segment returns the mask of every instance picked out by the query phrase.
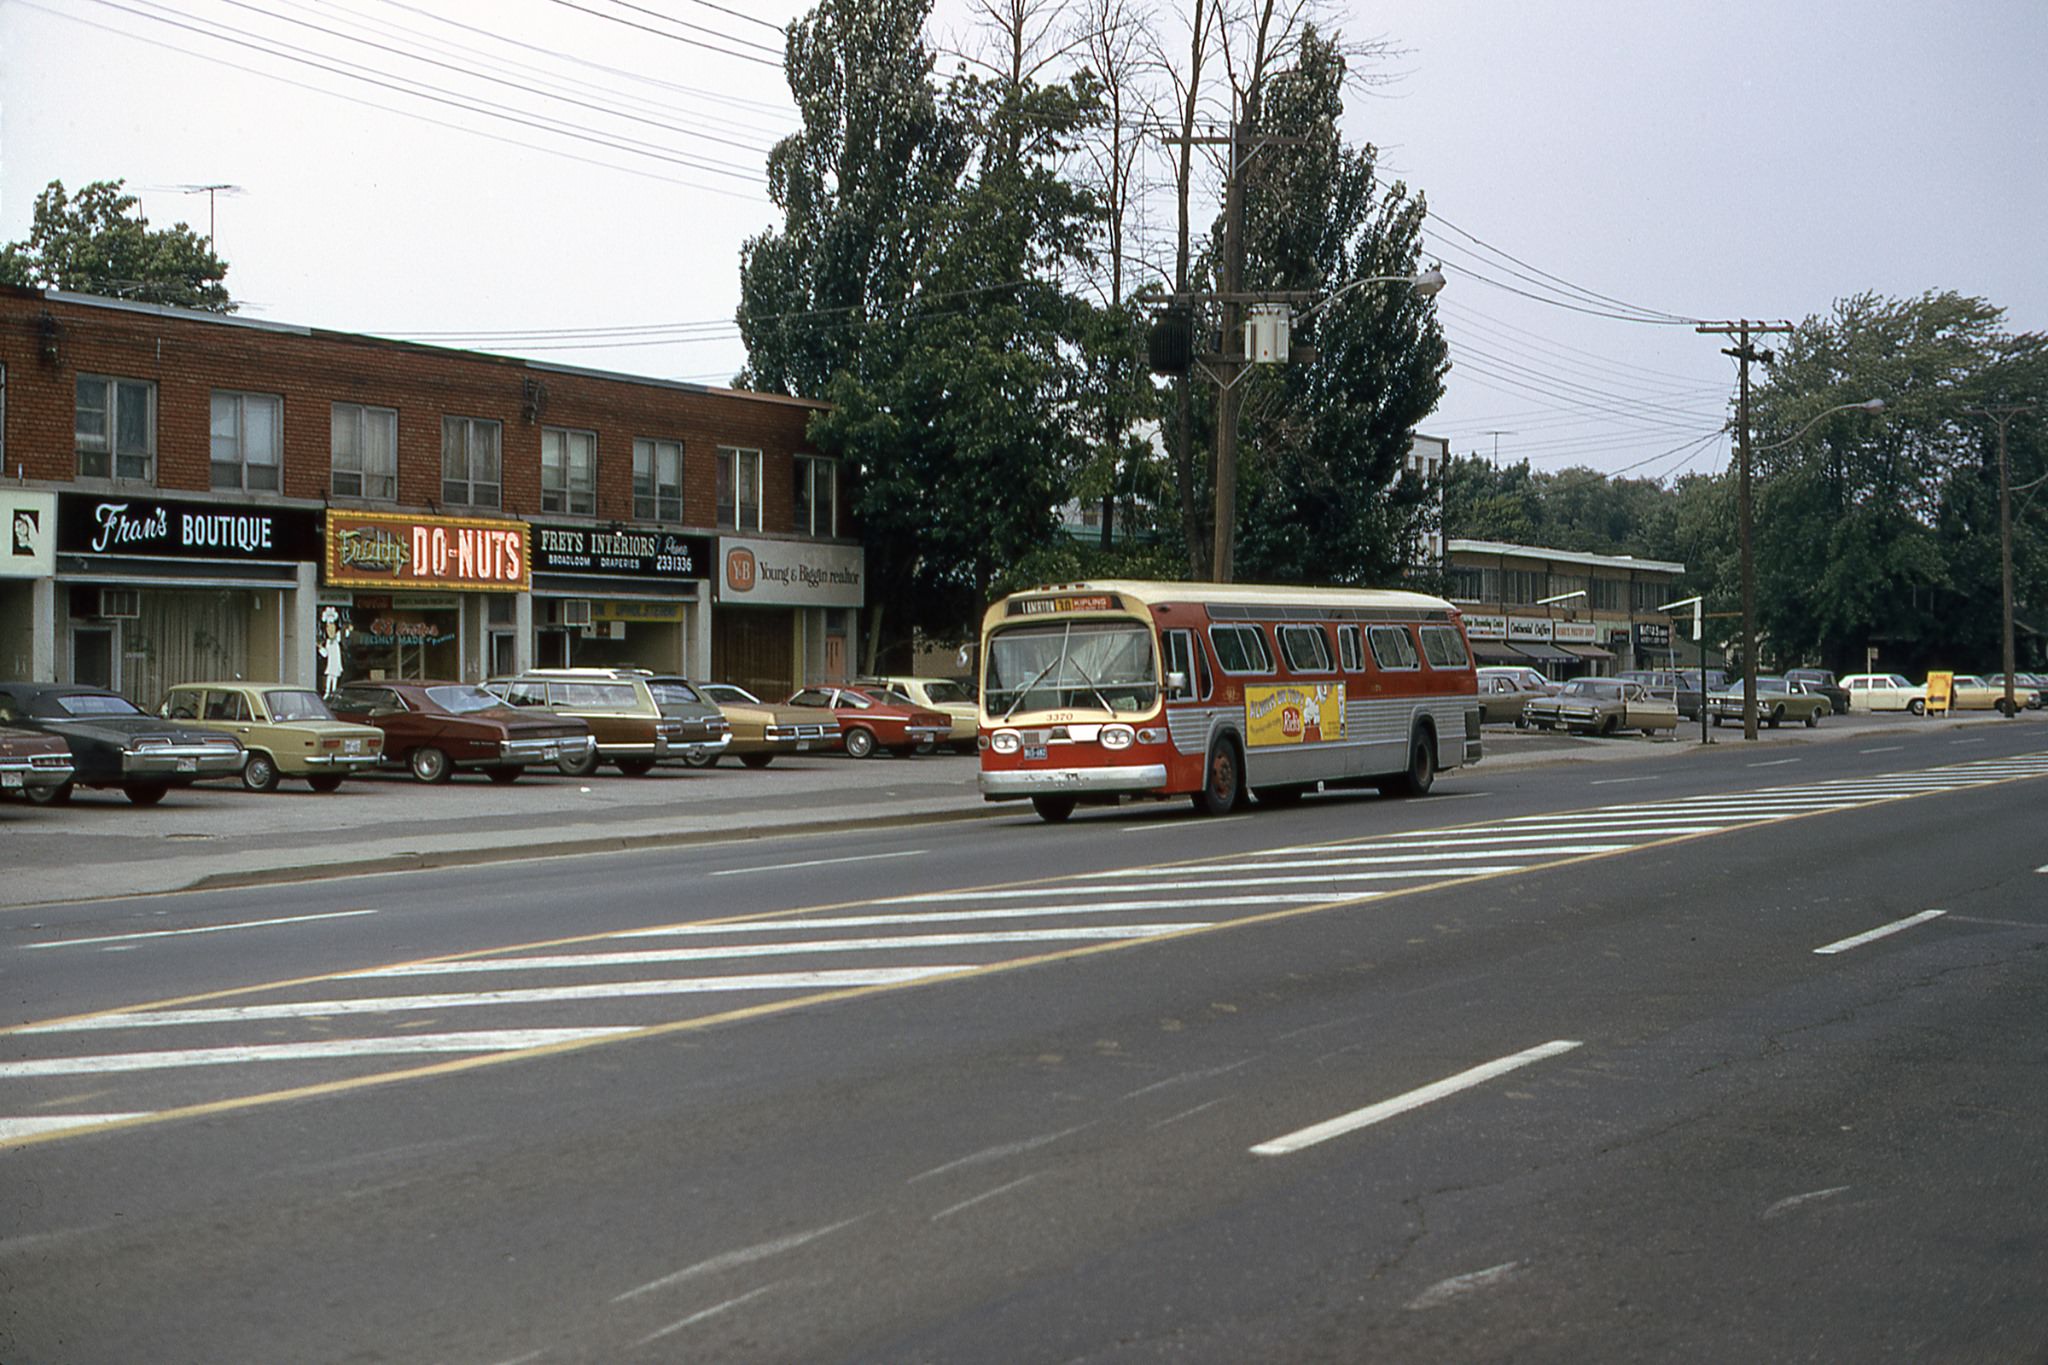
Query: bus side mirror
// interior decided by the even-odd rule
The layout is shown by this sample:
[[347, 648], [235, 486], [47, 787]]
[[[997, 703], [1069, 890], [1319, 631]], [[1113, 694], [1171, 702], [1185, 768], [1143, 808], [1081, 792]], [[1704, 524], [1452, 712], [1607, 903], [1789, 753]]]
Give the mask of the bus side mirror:
[[1166, 676], [1166, 683], [1169, 694], [1184, 693], [1187, 689], [1187, 674], [1180, 671], [1169, 671]]

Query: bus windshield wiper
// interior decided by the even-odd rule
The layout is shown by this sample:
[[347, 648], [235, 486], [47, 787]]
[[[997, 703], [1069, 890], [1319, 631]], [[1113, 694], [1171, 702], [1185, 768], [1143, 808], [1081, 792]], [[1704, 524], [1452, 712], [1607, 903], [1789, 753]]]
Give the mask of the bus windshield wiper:
[[1015, 699], [1000, 719], [1007, 721], [1021, 705], [1030, 690], [1065, 659], [1064, 642], [1061, 654], [1051, 661], [1018, 690]]
[[1088, 686], [1105, 709], [1111, 710], [1112, 715], [1119, 714], [1118, 710], [1103, 692], [1098, 684], [1078, 662], [1070, 659], [1071, 664], [1074, 670]]

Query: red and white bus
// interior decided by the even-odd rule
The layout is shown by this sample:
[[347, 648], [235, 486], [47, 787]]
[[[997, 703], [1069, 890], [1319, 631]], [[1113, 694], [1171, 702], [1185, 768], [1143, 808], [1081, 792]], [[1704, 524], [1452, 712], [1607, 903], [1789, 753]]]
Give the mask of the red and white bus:
[[1439, 771], [1479, 761], [1482, 751], [1475, 671], [1459, 612], [1443, 599], [1403, 591], [1106, 580], [1037, 588], [1013, 594], [989, 607], [982, 631], [979, 733], [981, 791], [988, 800], [1030, 799], [1043, 819], [1064, 820], [1080, 802], [1189, 794], [1201, 811], [1221, 815], [1252, 794], [1263, 802], [1286, 802], [1317, 786], [1374, 786], [1390, 794], [1426, 794]]

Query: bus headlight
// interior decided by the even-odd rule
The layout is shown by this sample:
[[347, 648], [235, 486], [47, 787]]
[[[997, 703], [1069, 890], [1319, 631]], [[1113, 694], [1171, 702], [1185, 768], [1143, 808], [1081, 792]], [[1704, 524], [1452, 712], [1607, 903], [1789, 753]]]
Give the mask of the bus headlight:
[[1111, 724], [1101, 727], [1098, 737], [1103, 748], [1110, 750], [1122, 750], [1131, 746], [1135, 737], [1131, 727], [1121, 724]]
[[998, 730], [989, 738], [989, 747], [998, 754], [1015, 754], [1021, 747], [1021, 738], [1015, 730]]

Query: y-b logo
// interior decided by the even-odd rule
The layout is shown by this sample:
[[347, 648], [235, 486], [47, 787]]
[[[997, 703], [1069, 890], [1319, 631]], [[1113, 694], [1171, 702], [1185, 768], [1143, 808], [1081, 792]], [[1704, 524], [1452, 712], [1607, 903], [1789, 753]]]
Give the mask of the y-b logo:
[[748, 593], [754, 588], [756, 579], [756, 560], [752, 552], [744, 548], [734, 548], [728, 552], [726, 563], [726, 582], [729, 589], [736, 593]]

